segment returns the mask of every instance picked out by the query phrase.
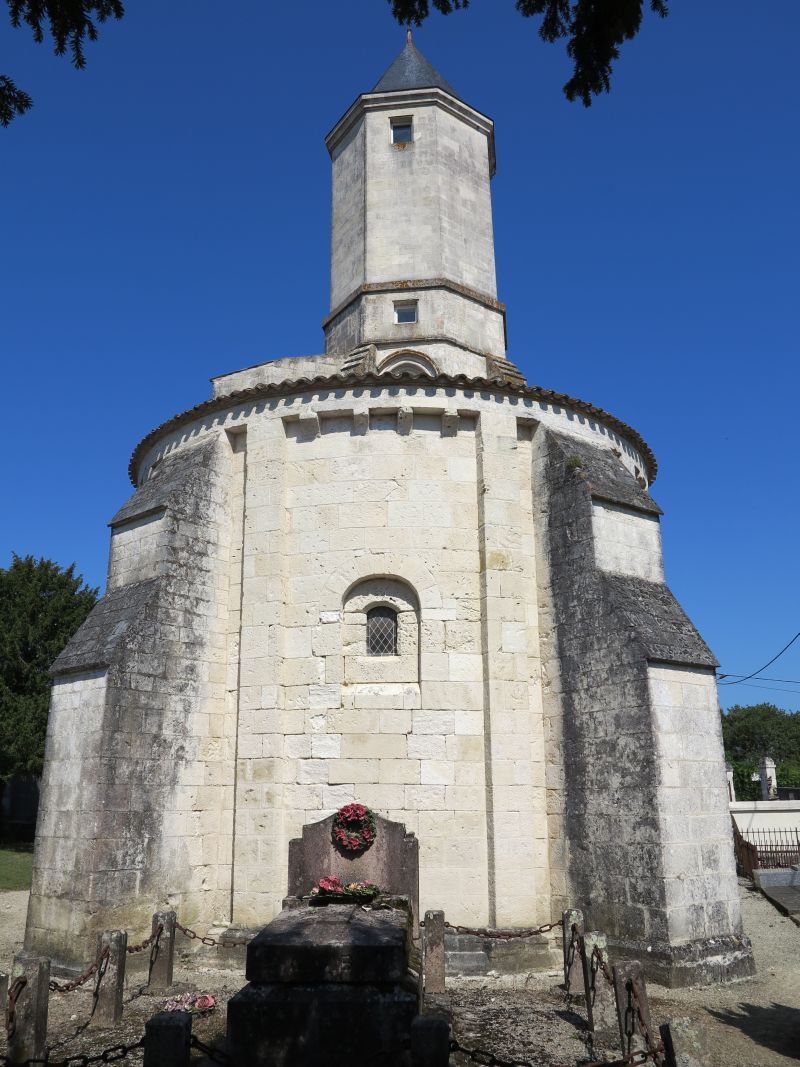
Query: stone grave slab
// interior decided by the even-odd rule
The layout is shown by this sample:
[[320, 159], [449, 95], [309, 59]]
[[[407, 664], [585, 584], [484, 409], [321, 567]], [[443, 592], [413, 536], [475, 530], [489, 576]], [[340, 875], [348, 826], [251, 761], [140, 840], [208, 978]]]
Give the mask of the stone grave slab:
[[408, 914], [398, 910], [364, 911], [361, 906], [329, 904], [323, 907], [305, 907], [284, 911], [248, 944], [246, 976], [251, 983], [346, 983], [401, 982], [407, 971]]

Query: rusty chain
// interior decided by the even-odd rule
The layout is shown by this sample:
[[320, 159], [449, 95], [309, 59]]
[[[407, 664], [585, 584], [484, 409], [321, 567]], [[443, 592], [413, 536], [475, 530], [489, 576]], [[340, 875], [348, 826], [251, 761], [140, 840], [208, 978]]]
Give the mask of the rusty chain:
[[8, 989], [5, 1017], [5, 1027], [8, 1039], [12, 1037], [15, 1032], [16, 1026], [16, 1003], [20, 995], [27, 984], [28, 980], [23, 976], [19, 976], [13, 980]]
[[636, 1067], [640, 1065], [646, 1064], [651, 1057], [651, 1052], [642, 1050], [635, 1053], [631, 1053], [611, 1061], [605, 1060], [597, 1060], [589, 1062], [582, 1061], [580, 1064], [574, 1065], [564, 1063], [554, 1065], [554, 1067]]
[[659, 1066], [662, 1062], [662, 1054], [664, 1050], [664, 1046], [659, 1042], [654, 1041], [644, 1017], [636, 988], [635, 982], [629, 978], [627, 983], [627, 987], [633, 1008], [637, 1016], [640, 1029], [644, 1038], [648, 1053], [652, 1056], [655, 1064]]
[[576, 951], [583, 957], [584, 951], [583, 938], [577, 926], [574, 922], [571, 926], [571, 939], [567, 950], [567, 954], [565, 964], [565, 994], [568, 1007], [571, 1003], [572, 996], [571, 991], [571, 973]]
[[485, 1049], [479, 1048], [470, 1048], [462, 1045], [454, 1038], [450, 1038], [449, 1049], [451, 1053], [459, 1052], [465, 1055], [474, 1063], [488, 1067], [539, 1067], [531, 1061], [514, 1059], [504, 1059]]
[[[52, 978], [49, 983], [50, 991], [62, 994], [70, 993], [85, 984], [96, 974], [100, 971], [101, 979], [104, 972], [103, 964], [110, 958], [110, 946], [106, 945], [96, 960], [77, 978], [64, 982], [59, 982]], [[136, 953], [144, 950], [157, 942], [163, 930], [163, 924], [159, 923], [155, 931], [147, 938], [138, 944], [125, 947], [127, 953]]]
[[[479, 1048], [469, 1048], [460, 1044], [457, 1040], [451, 1039], [449, 1044], [450, 1052], [459, 1052], [465, 1055], [474, 1063], [487, 1067], [538, 1067], [538, 1061], [535, 1065], [531, 1061], [515, 1059], [505, 1059], [485, 1049]], [[635, 1067], [646, 1064], [653, 1054], [649, 1051], [642, 1051], [625, 1055], [612, 1061], [607, 1060], [587, 1062], [582, 1062], [578, 1065], [558, 1064], [554, 1067]]]
[[88, 967], [78, 978], [66, 982], [60, 983], [52, 978], [49, 982], [49, 990], [55, 992], [63, 994], [71, 992], [88, 982], [101, 968], [103, 964], [110, 956], [110, 946], [105, 946], [95, 962]]
[[[534, 928], [528, 928], [517, 931], [496, 931], [483, 928], [473, 928], [449, 923], [445, 921], [444, 927], [457, 933], [473, 935], [495, 940], [510, 940], [530, 937], [543, 934], [563, 925], [562, 919]], [[419, 923], [420, 928], [425, 926], [424, 921]]]
[[143, 1034], [136, 1042], [129, 1044], [118, 1044], [95, 1054], [77, 1054], [58, 1061], [47, 1058], [33, 1058], [23, 1062], [13, 1061], [7, 1056], [0, 1057], [0, 1064], [4, 1067], [90, 1067], [95, 1064], [120, 1062], [125, 1059], [131, 1052], [144, 1047], [145, 1039]]
[[150, 936], [139, 943], [134, 945], [128, 945], [125, 950], [128, 954], [140, 952], [157, 942], [163, 931], [163, 924], [159, 923], [154, 931]]
[[204, 1043], [192, 1033], [190, 1040], [191, 1047], [196, 1049], [202, 1053], [214, 1063], [222, 1065], [225, 1067], [234, 1063], [233, 1059], [226, 1053]]
[[593, 977], [599, 971], [608, 983], [613, 986], [613, 977], [607, 962], [604, 957], [602, 952], [596, 944], [593, 948], [590, 959]]
[[203, 936], [190, 928], [185, 927], [181, 923], [176, 921], [176, 929], [191, 939], [200, 941], [202, 944], [213, 947], [216, 946], [226, 948], [231, 948], [244, 947], [252, 938], [245, 941], [239, 941], [231, 939], [216, 939], [207, 935]]

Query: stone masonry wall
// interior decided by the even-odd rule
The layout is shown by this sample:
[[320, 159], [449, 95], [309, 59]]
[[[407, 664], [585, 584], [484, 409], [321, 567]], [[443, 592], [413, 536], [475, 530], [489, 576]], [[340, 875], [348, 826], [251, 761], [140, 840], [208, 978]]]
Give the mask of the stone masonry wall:
[[[595, 471], [594, 489], [627, 505], [641, 503], [636, 450], [601, 424], [555, 404], [511, 396], [498, 389], [463, 389], [390, 381], [365, 388], [319, 387], [305, 393], [238, 404], [165, 434], [142, 459], [140, 488], [114, 518], [109, 589], [57, 663], [27, 944], [58, 959], [81, 963], [92, 950], [92, 930], [117, 925], [139, 932], [156, 904], [175, 906], [188, 922], [267, 922], [286, 893], [286, 847], [304, 823], [321, 818], [349, 799], [361, 799], [418, 833], [422, 847], [422, 901], [463, 922], [526, 925], [551, 919], [550, 880], [567, 879], [567, 862], [549, 847], [543, 725], [559, 718], [542, 699], [538, 597], [547, 592], [549, 527], [541, 524], [535, 427], [544, 421], [569, 433], [569, 447], [588, 457], [618, 449], [614, 470]], [[401, 655], [391, 664], [362, 656], [365, 613], [373, 597], [402, 605]], [[641, 612], [638, 585], [623, 610]], [[608, 572], [602, 581], [634, 580]], [[621, 605], [627, 585], [613, 593]]]
[[[524, 924], [549, 918], [543, 747], [539, 702], [530, 479], [530, 439], [519, 441], [515, 412], [488, 409], [481, 416], [399, 405], [389, 397], [384, 407], [379, 401], [317, 414], [287, 406], [283, 416], [250, 422], [249, 436], [236, 827], [234, 919], [242, 923], [264, 922], [275, 912], [285, 891], [287, 845], [306, 822], [320, 819], [347, 801], [360, 800], [419, 834], [421, 846], [421, 897], [461, 921]], [[397, 602], [398, 589], [407, 589], [406, 603], [418, 606], [417, 635], [401, 633], [401, 656], [362, 657], [364, 616], [370, 602]]]
[[[144, 934], [156, 905], [177, 906], [186, 922], [199, 914], [225, 916], [229, 913], [233, 790], [233, 723], [225, 705], [225, 666], [228, 613], [219, 600], [229, 581], [230, 527], [227, 503], [231, 449], [223, 436], [166, 461], [115, 519], [135, 525], [137, 512], [161, 508], [168, 551], [162, 552], [157, 576], [137, 581], [136, 557], [125, 551], [125, 568], [114, 567], [117, 584], [102, 599], [56, 663], [26, 942], [27, 948], [66, 962], [81, 963], [94, 951], [93, 930], [120, 927]], [[151, 539], [142, 537], [142, 574], [153, 575]]]
[[[680, 984], [695, 977], [699, 959], [719, 972], [745, 973], [751, 965], [748, 947], [740, 945], [741, 921], [731, 897], [732, 859], [724, 798], [724, 769], [719, 731], [710, 718], [714, 659], [664, 584], [634, 576], [604, 574], [595, 564], [594, 492], [624, 507], [638, 509], [644, 521], [659, 510], [613, 454], [545, 431], [535, 435], [534, 479], [542, 577], [539, 602], [543, 643], [546, 730], [548, 745], [548, 790], [554, 894], [585, 909], [589, 925], [606, 931], [621, 951], [634, 951], [661, 980]], [[701, 861], [708, 864], [701, 909], [691, 908], [682, 886], [694, 887]], [[691, 752], [675, 737], [677, 730], [697, 745]], [[696, 818], [681, 822], [681, 815], [692, 808]], [[679, 685], [667, 683], [676, 669]]]

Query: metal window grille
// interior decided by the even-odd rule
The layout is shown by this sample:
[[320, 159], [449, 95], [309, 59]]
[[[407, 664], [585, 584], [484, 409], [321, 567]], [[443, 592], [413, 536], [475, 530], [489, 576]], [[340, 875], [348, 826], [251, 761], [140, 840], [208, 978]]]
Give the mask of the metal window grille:
[[397, 613], [389, 607], [376, 607], [367, 612], [367, 655], [397, 655]]

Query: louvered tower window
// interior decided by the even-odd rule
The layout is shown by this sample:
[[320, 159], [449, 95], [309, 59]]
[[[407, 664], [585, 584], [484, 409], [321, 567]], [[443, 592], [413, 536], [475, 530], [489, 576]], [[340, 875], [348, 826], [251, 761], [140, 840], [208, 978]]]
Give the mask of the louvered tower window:
[[367, 653], [374, 656], [397, 655], [397, 613], [389, 607], [374, 607], [367, 612]]

